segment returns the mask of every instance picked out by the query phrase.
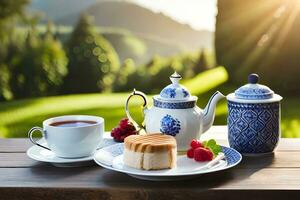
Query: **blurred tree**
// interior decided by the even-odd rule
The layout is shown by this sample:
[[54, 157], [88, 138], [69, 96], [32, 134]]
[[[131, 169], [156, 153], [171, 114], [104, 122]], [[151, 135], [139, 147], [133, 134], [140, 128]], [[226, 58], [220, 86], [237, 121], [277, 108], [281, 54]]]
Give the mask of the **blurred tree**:
[[10, 74], [8, 67], [8, 63], [12, 62], [14, 55], [14, 51], [18, 50], [20, 42], [14, 38], [13, 39], [15, 24], [22, 18], [24, 18], [24, 7], [28, 4], [29, 0], [22, 0], [6, 1], [2, 0], [0, 4], [0, 62], [0, 101], [12, 98], [8, 83], [9, 82]]
[[[173, 74], [175, 70], [172, 66], [172, 63], [167, 64], [169, 65], [162, 66], [158, 72], [154, 75], [151, 78], [149, 82], [149, 88], [151, 93], [156, 94], [160, 92], [164, 87], [170, 84], [171, 84], [171, 82], [169, 78], [171, 74]], [[181, 73], [177, 71], [180, 75]]]
[[275, 90], [282, 93], [291, 93], [298, 92], [300, 88], [298, 75], [300, 74], [299, 60], [300, 44], [299, 34], [300, 28], [300, 1], [296, 0], [283, 1], [281, 0], [267, 0], [263, 1], [259, 0], [244, 1], [236, 0], [218, 0], [218, 12], [216, 24], [215, 41], [216, 58], [219, 65], [224, 65], [229, 72], [230, 81], [237, 84], [241, 84], [245, 82], [249, 73], [255, 72], [261, 75], [262, 83], [271, 87]]
[[154, 56], [149, 62], [144, 65], [139, 66], [135, 67], [135, 64], [132, 59], [126, 59], [122, 65], [121, 70], [117, 73], [115, 81], [113, 85], [113, 91], [116, 92], [132, 91], [133, 87], [146, 93], [156, 94], [160, 92], [162, 88], [171, 83], [169, 76], [176, 71], [180, 74], [186, 79], [192, 78], [194, 75], [193, 68], [196, 64], [198, 58], [198, 54], [192, 53], [187, 53], [170, 57], [166, 57]]
[[[113, 86], [113, 91], [116, 92], [120, 92], [127, 91], [131, 90], [132, 84], [131, 86], [132, 81], [130, 81], [130, 75], [136, 72], [136, 68], [133, 59], [127, 58], [123, 63], [120, 70], [116, 73], [116, 77]], [[135, 78], [133, 82], [137, 83]]]
[[62, 84], [63, 78], [67, 72], [66, 64], [67, 66], [67, 58], [63, 49], [59, 41], [57, 41], [54, 39], [49, 27], [43, 39], [39, 37], [34, 29], [29, 32], [20, 54], [15, 60], [9, 67], [11, 73], [11, 77], [9, 82], [10, 88], [13, 94], [14, 98], [20, 98], [36, 96], [52, 95], [57, 93], [58, 87]]
[[199, 57], [196, 63], [193, 67], [194, 75], [196, 75], [208, 69], [209, 69], [208, 64], [206, 57], [206, 55], [204, 49], [202, 49], [200, 53]]
[[23, 16], [24, 18], [24, 8], [29, 2], [29, 0], [20, 0], [8, 1], [2, 0], [0, 4], [0, 38], [6, 37], [10, 35], [11, 33], [12, 32], [8, 32], [13, 29], [16, 21], [18, 17]]
[[68, 69], [67, 71], [67, 66], [68, 60], [65, 52], [61, 44], [58, 40], [54, 38], [53, 31], [53, 24], [49, 23], [47, 27], [46, 33], [40, 46], [40, 59], [38, 62], [40, 63], [43, 70], [41, 81], [44, 85], [44, 90], [42, 95], [46, 95], [57, 94], [58, 89], [63, 83], [63, 78], [67, 75]]
[[17, 15], [21, 15], [25, 14], [23, 12], [24, 6], [28, 4], [29, 2], [29, 0], [15, 0], [13, 1], [1, 1], [0, 8], [0, 17], [1, 21], [6, 19], [11, 18]]
[[150, 68], [151, 67], [160, 65], [160, 63], [162, 59], [159, 55], [154, 55], [150, 61], [145, 65], [146, 68]]
[[119, 68], [119, 62], [118, 57], [114, 49], [107, 40], [97, 33], [93, 26], [92, 26], [90, 17], [82, 15], [78, 23], [73, 31], [67, 44], [67, 52], [69, 60], [68, 69], [69, 72], [65, 79], [63, 89], [63, 93], [83, 93], [98, 92], [110, 88], [114, 80], [114, 74]]
[[193, 70], [196, 64], [196, 60], [197, 61], [193, 55], [189, 54], [184, 54], [181, 60], [183, 69], [182, 70], [182, 74], [180, 75], [186, 79], [188, 79], [194, 77], [194, 75], [195, 75]]

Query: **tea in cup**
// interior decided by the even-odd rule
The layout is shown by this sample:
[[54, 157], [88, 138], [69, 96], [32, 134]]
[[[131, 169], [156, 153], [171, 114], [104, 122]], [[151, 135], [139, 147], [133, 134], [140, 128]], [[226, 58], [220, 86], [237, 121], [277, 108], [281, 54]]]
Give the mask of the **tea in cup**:
[[[79, 115], [66, 115], [68, 116], [63, 116], [51, 118], [43, 121], [43, 128], [39, 127], [33, 127], [28, 133], [29, 138], [33, 144], [37, 145], [45, 149], [52, 151], [56, 156], [66, 158], [73, 158], [86, 157], [91, 155], [94, 153], [102, 139], [104, 131], [104, 119], [100, 117], [95, 116]], [[33, 133], [36, 131], [40, 131], [47, 143], [47, 147], [39, 143], [33, 139]]]

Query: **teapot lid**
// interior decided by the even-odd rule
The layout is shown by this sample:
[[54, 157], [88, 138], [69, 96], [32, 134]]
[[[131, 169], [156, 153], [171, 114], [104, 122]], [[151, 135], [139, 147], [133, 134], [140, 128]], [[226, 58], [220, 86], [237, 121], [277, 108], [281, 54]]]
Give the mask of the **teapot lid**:
[[160, 93], [159, 97], [157, 97], [161, 100], [166, 101], [188, 101], [192, 99], [194, 99], [191, 95], [189, 91], [183, 86], [179, 84], [179, 81], [183, 78], [176, 72], [174, 72], [170, 77], [170, 79], [172, 83], [164, 88]]
[[270, 102], [279, 101], [283, 98], [273, 92], [270, 88], [264, 85], [258, 84], [259, 78], [260, 77], [256, 74], [250, 74], [248, 77], [248, 84], [242, 86], [236, 90], [234, 94], [232, 94], [228, 95], [229, 99], [229, 100], [238, 101], [248, 100], [254, 103], [255, 103], [255, 101], [260, 103], [267, 102], [265, 103]]

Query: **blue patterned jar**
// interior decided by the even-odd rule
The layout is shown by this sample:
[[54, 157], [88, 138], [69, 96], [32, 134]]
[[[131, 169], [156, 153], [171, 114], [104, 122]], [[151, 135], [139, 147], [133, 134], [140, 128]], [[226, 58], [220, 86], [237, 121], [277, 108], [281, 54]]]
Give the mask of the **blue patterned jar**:
[[273, 152], [278, 143], [280, 136], [280, 102], [283, 98], [279, 95], [274, 93], [271, 89], [266, 86], [258, 84], [259, 78], [257, 74], [250, 74], [248, 78], [249, 83], [239, 88], [233, 93], [232, 93], [227, 96], [228, 104], [228, 138], [230, 146], [245, 155], [259, 155]]

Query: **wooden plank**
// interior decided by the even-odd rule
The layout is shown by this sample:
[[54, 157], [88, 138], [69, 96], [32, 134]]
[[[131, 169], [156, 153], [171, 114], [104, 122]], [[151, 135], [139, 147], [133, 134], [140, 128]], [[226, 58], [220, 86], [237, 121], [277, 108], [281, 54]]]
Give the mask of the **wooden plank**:
[[27, 156], [26, 153], [0, 153], [0, 167], [9, 167], [13, 168], [18, 167], [43, 167], [49, 164], [46, 163], [40, 162], [39, 162], [32, 159]]
[[[30, 158], [25, 154], [27, 153], [0, 153], [0, 168], [23, 168], [28, 167], [33, 168], [39, 167], [41, 168], [52, 167], [54, 166], [50, 163], [36, 161]], [[95, 164], [93, 160], [87, 162], [81, 163], [82, 165], [80, 166], [96, 166], [96, 162]]]
[[151, 189], [135, 189], [135, 188], [123, 190], [124, 189], [114, 188], [107, 189], [99, 188], [43, 188], [37, 187], [35, 188], [0, 188], [0, 193], [6, 196], [2, 199], [17, 200], [24, 199], [37, 200], [44, 199], [42, 200], [65, 199], [79, 200], [86, 199], [103, 200], [107, 199], [112, 200], [132, 200], [151, 199], [155, 200], [164, 199], [180, 200], [195, 199], [222, 200], [226, 199], [235, 200], [245, 200], [249, 199], [256, 200], [263, 200], [270, 199], [274, 200], [291, 199], [300, 199], [300, 192], [293, 190], [259, 190], [255, 191], [251, 190], [215, 190], [203, 189], [167, 190], [163, 188]]
[[[299, 152], [295, 152], [289, 151], [291, 152], [277, 152], [273, 154], [265, 156], [257, 157], [244, 157], [241, 163], [236, 167], [241, 168], [296, 168], [300, 168], [300, 159]], [[0, 167], [4, 168], [13, 167], [11, 168], [20, 167], [45, 167], [52, 166], [52, 164], [35, 161], [30, 158], [24, 153], [0, 153]]]
[[0, 139], [0, 152], [26, 152], [26, 150], [33, 144], [28, 140], [30, 139], [20, 138], [15, 138], [13, 139]]
[[[28, 158], [25, 152], [32, 144], [26, 139], [0, 139], [0, 199], [41, 199], [60, 199], [64, 198], [75, 199], [142, 199], [196, 199], [242, 199], [279, 199], [286, 199], [287, 196], [292, 199], [300, 199], [300, 158], [299, 154], [300, 148], [300, 139], [282, 139], [278, 147], [276, 152], [272, 155], [260, 157], [244, 157], [242, 163], [235, 168], [221, 172], [199, 176], [195, 179], [187, 181], [163, 182], [159, 182], [143, 181], [132, 178], [127, 175], [107, 170], [97, 166], [70, 168], [58, 168], [46, 163], [37, 162]], [[203, 135], [207, 138], [217, 138], [219, 143], [226, 144], [226, 135], [224, 132], [226, 127], [215, 127], [209, 132]]]
[[276, 151], [300, 151], [300, 138], [281, 138], [280, 142], [279, 143], [277, 149], [276, 147]]
[[48, 168], [0, 168], [0, 188], [14, 187], [23, 188], [33, 187], [58, 188], [90, 188], [113, 189], [126, 190], [131, 191], [136, 189], [139, 190], [147, 189], [152, 190], [162, 189], [167, 190], [205, 190], [210, 189], [218, 191], [219, 190], [300, 190], [300, 169], [296, 168], [285, 168], [247, 169], [236, 169], [210, 174], [200, 176], [195, 179], [187, 181], [161, 182], [143, 181], [132, 178], [128, 175], [119, 173], [96, 167], [68, 168], [60, 168], [50, 167]]
[[297, 151], [293, 151], [288, 152], [282, 151], [276, 151], [275, 153], [268, 155], [252, 157], [248, 157], [244, 156], [241, 163], [237, 166], [239, 168], [248, 169], [252, 169], [273, 168], [299, 168], [300, 170], [300, 153]]

